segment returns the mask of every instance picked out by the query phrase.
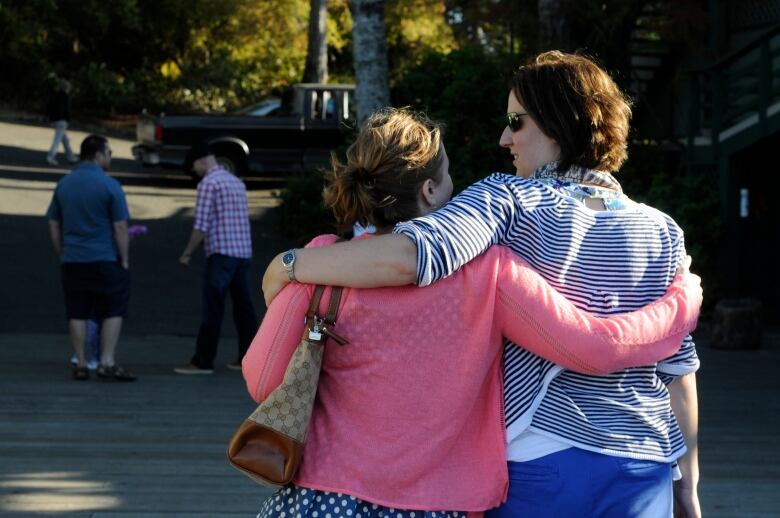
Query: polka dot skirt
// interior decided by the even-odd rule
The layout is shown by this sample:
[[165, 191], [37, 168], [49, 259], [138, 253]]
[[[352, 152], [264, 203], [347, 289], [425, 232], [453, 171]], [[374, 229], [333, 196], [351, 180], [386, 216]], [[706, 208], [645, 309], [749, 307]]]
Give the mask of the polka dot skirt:
[[466, 512], [428, 511], [421, 511], [399, 510], [370, 503], [349, 495], [303, 488], [291, 484], [282, 488], [264, 501], [257, 518], [273, 517], [282, 518], [308, 517], [315, 518], [466, 518]]

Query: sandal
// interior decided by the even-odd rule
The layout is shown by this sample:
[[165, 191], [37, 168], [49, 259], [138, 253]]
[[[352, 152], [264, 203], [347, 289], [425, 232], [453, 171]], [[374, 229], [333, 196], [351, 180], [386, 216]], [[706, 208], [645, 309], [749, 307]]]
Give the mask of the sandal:
[[136, 376], [128, 370], [118, 365], [109, 366], [101, 364], [97, 369], [96, 373], [98, 377], [106, 379], [111, 378], [120, 381], [132, 381], [136, 380]]
[[84, 381], [89, 379], [89, 371], [86, 366], [75, 366], [73, 370], [72, 376], [74, 380]]

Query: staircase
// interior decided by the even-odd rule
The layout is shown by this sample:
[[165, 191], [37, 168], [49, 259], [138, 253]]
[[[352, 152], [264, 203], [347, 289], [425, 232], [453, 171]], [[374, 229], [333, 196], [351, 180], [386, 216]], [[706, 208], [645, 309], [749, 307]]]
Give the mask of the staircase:
[[641, 14], [638, 18], [632, 31], [629, 47], [631, 74], [630, 92], [636, 98], [644, 98], [650, 89], [653, 82], [658, 78], [659, 72], [665, 64], [666, 59], [670, 52], [670, 45], [660, 38], [657, 29], [663, 21], [664, 11], [658, 3], [649, 2], [642, 9]]
[[714, 164], [722, 157], [740, 150], [780, 130], [780, 23], [766, 31], [754, 40], [710, 66], [692, 71], [690, 86], [690, 110], [686, 143], [689, 164]]

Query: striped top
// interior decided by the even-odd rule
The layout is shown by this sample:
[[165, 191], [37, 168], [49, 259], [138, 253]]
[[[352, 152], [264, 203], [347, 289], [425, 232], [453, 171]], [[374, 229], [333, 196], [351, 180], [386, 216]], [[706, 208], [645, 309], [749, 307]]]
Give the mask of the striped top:
[[[394, 232], [406, 234], [417, 244], [417, 283], [422, 287], [451, 274], [495, 243], [506, 245], [536, 268], [547, 281], [576, 306], [602, 316], [634, 310], [662, 296], [686, 254], [682, 230], [669, 216], [645, 205], [634, 203], [619, 192], [614, 195], [621, 203], [606, 203], [607, 211], [592, 211], [566, 189], [577, 185], [559, 178], [525, 178], [495, 174], [471, 186], [436, 213], [397, 225]], [[679, 376], [695, 371], [700, 364], [690, 335], [677, 354], [657, 364], [621, 371], [603, 376], [589, 376], [568, 371], [521, 348], [506, 346], [504, 357], [504, 397], [508, 442], [527, 430], [583, 449], [612, 455], [670, 462], [686, 452], [683, 438], [673, 415], [666, 386]]]
[[206, 257], [216, 253], [237, 258], [251, 258], [252, 251], [246, 187], [241, 180], [220, 166], [208, 171], [198, 185], [196, 203], [194, 228], [206, 234], [204, 246]]

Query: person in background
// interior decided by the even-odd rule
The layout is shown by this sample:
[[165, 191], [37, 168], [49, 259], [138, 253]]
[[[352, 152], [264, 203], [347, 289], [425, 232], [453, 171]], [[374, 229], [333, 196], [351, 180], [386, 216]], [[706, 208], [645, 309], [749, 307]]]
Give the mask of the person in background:
[[179, 259], [181, 265], [188, 266], [195, 250], [203, 243], [206, 257], [206, 265], [203, 283], [203, 302], [202, 319], [196, 342], [196, 351], [188, 363], [174, 368], [174, 372], [185, 375], [212, 374], [224, 312], [226, 295], [230, 293], [233, 309], [233, 317], [238, 336], [238, 354], [235, 361], [227, 363], [227, 367], [233, 370], [241, 370], [241, 361], [250, 344], [258, 325], [257, 317], [250, 293], [250, 276], [252, 249], [246, 187], [242, 181], [218, 164], [215, 157], [206, 143], [200, 142], [191, 149], [187, 162], [192, 164], [193, 171], [201, 178], [197, 190], [194, 224], [190, 238]]
[[[87, 331], [85, 345], [85, 356], [87, 363], [87, 368], [92, 371], [97, 369], [100, 363], [101, 349], [100, 339], [102, 327], [102, 323], [98, 315], [94, 312], [87, 321]], [[131, 225], [128, 229], [128, 237], [131, 242], [137, 236], [146, 234], [148, 229], [143, 225]], [[78, 365], [78, 357], [74, 352], [70, 360], [72, 365]]]
[[67, 133], [67, 129], [70, 121], [71, 97], [70, 99], [71, 86], [70, 82], [64, 79], [60, 79], [57, 84], [57, 89], [51, 97], [47, 105], [48, 117], [55, 131], [50, 149], [46, 159], [48, 164], [55, 166], [59, 164], [56, 158], [57, 150], [62, 142], [69, 163], [75, 163], [78, 161], [73, 153]]
[[81, 144], [80, 154], [82, 161], [66, 176], [57, 183], [47, 214], [51, 242], [60, 261], [70, 339], [78, 361], [73, 370], [73, 379], [83, 381], [90, 377], [84, 350], [87, 333], [87, 320], [94, 316], [102, 322], [101, 334], [102, 352], [96, 373], [99, 378], [123, 381], [135, 381], [135, 375], [115, 362], [115, 352], [129, 300], [129, 247], [128, 224], [129, 214], [124, 192], [118, 181], [106, 175], [111, 163], [112, 148], [105, 137], [90, 134]]

